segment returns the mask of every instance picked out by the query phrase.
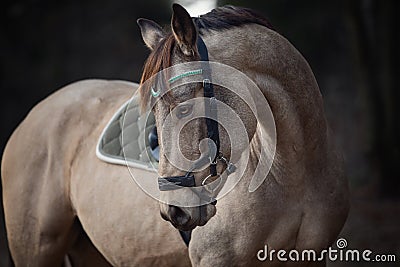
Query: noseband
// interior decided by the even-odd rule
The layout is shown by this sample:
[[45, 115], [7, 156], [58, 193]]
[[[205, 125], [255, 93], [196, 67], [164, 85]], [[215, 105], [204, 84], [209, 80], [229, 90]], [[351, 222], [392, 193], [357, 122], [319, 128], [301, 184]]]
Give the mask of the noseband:
[[[217, 120], [217, 104], [211, 79], [211, 69], [209, 64], [208, 51], [204, 42], [200, 36], [198, 36], [197, 47], [201, 58], [202, 64], [203, 85], [205, 102], [205, 112], [208, 142], [209, 151], [208, 155], [202, 157], [195, 161], [191, 167], [186, 173], [185, 175], [181, 176], [159, 177], [158, 182], [160, 191], [167, 191], [179, 189], [183, 187], [196, 187], [195, 176], [191, 173], [195, 170], [209, 163], [209, 175], [202, 181], [201, 185], [204, 185], [208, 178], [219, 176], [217, 172], [217, 162], [220, 161], [227, 165], [226, 171], [228, 175], [235, 171], [235, 166], [227, 161], [220, 151], [219, 127]], [[216, 151], [215, 156], [212, 158], [213, 153], [210, 151]], [[214, 143], [216, 148], [215, 149], [213, 143]]]

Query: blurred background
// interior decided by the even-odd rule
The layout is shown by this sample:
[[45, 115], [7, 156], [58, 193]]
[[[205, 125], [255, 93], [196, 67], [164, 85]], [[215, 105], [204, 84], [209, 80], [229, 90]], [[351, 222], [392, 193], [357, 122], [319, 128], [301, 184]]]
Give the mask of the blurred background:
[[[193, 17], [220, 5], [231, 4], [254, 8], [267, 17], [278, 31], [292, 42], [309, 62], [315, 74], [324, 98], [326, 115], [339, 145], [343, 148], [351, 191], [351, 211], [341, 236], [347, 239], [349, 248], [370, 249], [377, 253], [395, 254], [400, 261], [400, 170], [400, 104], [400, 86], [399, 25], [400, 0], [340, 0], [332, 1], [302, 0], [248, 0], [244, 1], [204, 0], [177, 0], [187, 8]], [[1, 51], [0, 80], [1, 97], [0, 106], [0, 155], [13, 131], [34, 105], [57, 89], [74, 81], [89, 78], [120, 79], [132, 81], [139, 81], [144, 60], [149, 52], [143, 44], [136, 22], [139, 17], [150, 18], [164, 25], [168, 25], [171, 14], [171, 2], [151, 0], [142, 1], [124, 0], [112, 1], [96, 0], [5, 0], [2, 5], [0, 20], [0, 47]], [[0, 266], [6, 266], [6, 238], [2, 210], [0, 208]], [[349, 263], [332, 263], [331, 266], [363, 266]], [[396, 266], [386, 262], [383, 266]]]

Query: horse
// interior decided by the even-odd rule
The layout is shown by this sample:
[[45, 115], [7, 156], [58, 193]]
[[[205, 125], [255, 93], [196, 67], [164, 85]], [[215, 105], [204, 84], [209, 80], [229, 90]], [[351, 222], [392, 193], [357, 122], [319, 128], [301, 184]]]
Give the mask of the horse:
[[[76, 82], [57, 91], [34, 107], [10, 138], [3, 154], [1, 170], [6, 227], [11, 256], [16, 266], [94, 266], [142, 266], [257, 266], [267, 264], [256, 257], [266, 244], [269, 248], [323, 251], [333, 243], [342, 229], [349, 209], [347, 182], [340, 153], [335, 144], [324, 114], [322, 97], [311, 69], [306, 61], [290, 42], [274, 30], [266, 19], [250, 9], [230, 6], [219, 7], [200, 17], [192, 18], [182, 6], [174, 3], [170, 32], [166, 32], [155, 22], [145, 19], [138, 20], [144, 42], [152, 50], [143, 69], [141, 85], [123, 81], [88, 80]], [[263, 152], [270, 153], [263, 145], [266, 137], [260, 133], [265, 122], [257, 121], [246, 104], [224, 87], [214, 86], [214, 98], [223, 102], [239, 113], [249, 139], [248, 150], [249, 163], [242, 167], [243, 174], [230, 192], [215, 201], [215, 194], [197, 206], [174, 205], [174, 199], [192, 197], [203, 199], [203, 195], [187, 194], [192, 188], [161, 191], [159, 201], [144, 193], [131, 177], [128, 168], [100, 161], [95, 155], [96, 143], [104, 127], [115, 112], [137, 89], [142, 107], [152, 102], [160, 149], [158, 171], [159, 177], [186, 177], [187, 172], [173, 165], [167, 155], [181, 153], [193, 161], [202, 156], [200, 140], [209, 137], [207, 120], [197, 119], [190, 121], [181, 131], [178, 147], [169, 145], [174, 141], [172, 125], [164, 125], [172, 109], [183, 118], [192, 112], [193, 107], [185, 103], [204, 94], [206, 83], [185, 84], [157, 99], [151, 86], [142, 86], [157, 73], [171, 66], [202, 60], [198, 43], [200, 39], [204, 42], [210, 62], [218, 62], [241, 71], [257, 85], [272, 111], [276, 129], [276, 148], [270, 170], [260, 174], [261, 183], [253, 190], [248, 189]], [[204, 182], [209, 170], [213, 173], [212, 184], [228, 169], [227, 165], [216, 161], [190, 176], [194, 185], [199, 186]], [[229, 163], [233, 156], [227, 134], [221, 126], [218, 130], [218, 150]], [[325, 266], [325, 261], [284, 262], [273, 259], [268, 266]], [[188, 248], [183, 242], [177, 229], [192, 232]], [[141, 169], [130, 168], [137, 177], [154, 177], [154, 173]]]

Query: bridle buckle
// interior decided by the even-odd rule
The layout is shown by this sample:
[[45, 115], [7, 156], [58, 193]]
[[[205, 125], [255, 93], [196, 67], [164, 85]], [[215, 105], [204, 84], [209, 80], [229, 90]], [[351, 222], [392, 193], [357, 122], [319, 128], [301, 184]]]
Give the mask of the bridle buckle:
[[210, 86], [211, 82], [209, 79], [205, 78], [204, 80], [203, 78], [203, 87], [207, 87]]

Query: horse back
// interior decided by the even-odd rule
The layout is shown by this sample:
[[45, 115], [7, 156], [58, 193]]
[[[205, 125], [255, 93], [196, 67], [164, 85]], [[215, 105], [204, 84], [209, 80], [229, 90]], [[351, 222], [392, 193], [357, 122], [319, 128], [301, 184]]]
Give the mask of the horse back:
[[[137, 84], [120, 81], [90, 80], [84, 80], [69, 85], [57, 91], [36, 105], [16, 129], [10, 138], [5, 148], [2, 159], [2, 174], [3, 186], [7, 187], [11, 180], [16, 183], [15, 172], [27, 171], [33, 174], [42, 171], [52, 172], [51, 166], [60, 165], [69, 166], [79, 145], [87, 135], [87, 133], [102, 125], [119, 106], [130, 97], [137, 88]], [[33, 179], [38, 182], [38, 178]]]

